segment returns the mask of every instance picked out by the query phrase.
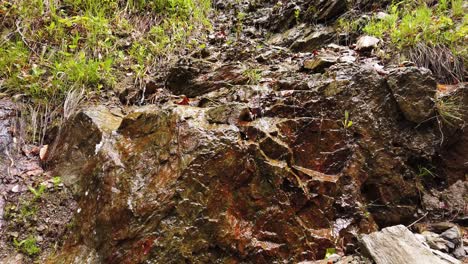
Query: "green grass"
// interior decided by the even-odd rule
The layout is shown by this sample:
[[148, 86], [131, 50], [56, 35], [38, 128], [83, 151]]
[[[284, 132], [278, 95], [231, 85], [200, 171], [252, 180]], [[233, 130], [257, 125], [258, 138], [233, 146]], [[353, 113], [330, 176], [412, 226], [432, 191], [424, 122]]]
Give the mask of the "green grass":
[[467, 110], [463, 104], [463, 102], [457, 99], [451, 98], [436, 98], [436, 105], [437, 111], [441, 120], [446, 124], [453, 127], [464, 126], [464, 122], [463, 117]]
[[14, 244], [17, 249], [18, 250], [30, 256], [33, 256], [39, 253], [40, 252], [40, 248], [37, 245], [37, 239], [32, 236], [27, 237], [29, 238], [19, 241], [18, 242], [15, 238], [14, 240]]
[[429, 6], [422, 0], [404, 0], [402, 1], [395, 1], [384, 10], [387, 15], [383, 17], [373, 17], [368, 21], [361, 25], [362, 18], [342, 18], [337, 21], [336, 25], [338, 32], [364, 34], [374, 36], [382, 39], [387, 43], [385, 51], [390, 52], [383, 57], [389, 60], [394, 59], [393, 64], [405, 60], [411, 60], [419, 66], [429, 68], [440, 83], [456, 83], [464, 81], [465, 66], [468, 62], [468, 50], [466, 45], [468, 33], [468, 18], [467, 11], [463, 7], [463, 0], [440, 0], [435, 6]]
[[467, 10], [463, 10], [463, 0], [440, 0], [437, 5], [429, 7], [423, 0], [414, 1], [404, 0], [394, 2], [386, 10], [387, 16], [380, 18], [374, 17], [362, 27], [357, 27], [359, 20], [345, 19], [340, 19], [337, 24], [338, 30], [342, 32], [357, 32], [381, 38], [390, 44], [390, 49], [396, 54], [404, 54], [400, 58], [413, 60], [417, 65], [430, 68], [442, 83], [456, 83], [464, 79], [464, 67], [468, 62], [468, 52], [466, 43], [468, 34], [468, 19]]
[[0, 1], [0, 69], [0, 92], [11, 94], [23, 94], [31, 105], [46, 105], [48, 110], [60, 107], [68, 91], [75, 89], [85, 89], [87, 95], [98, 95], [101, 91], [115, 87], [124, 76], [134, 76], [136, 84], [155, 75], [165, 65], [170, 65], [180, 53], [198, 47], [211, 27], [208, 17], [211, 10], [211, 0], [21, 0]]
[[34, 195], [34, 201], [41, 198], [44, 193], [46, 190], [46, 186], [44, 184], [40, 184], [37, 188], [37, 189], [33, 187], [29, 186], [28, 187], [29, 191]]
[[463, 52], [463, 50], [457, 49], [462, 47], [468, 28], [467, 16], [463, 17], [463, 0], [439, 1], [437, 8], [428, 7], [425, 3], [416, 1], [404, 1], [395, 3], [389, 7], [388, 11], [389, 15], [382, 20], [372, 19], [363, 29], [364, 33], [382, 38], [387, 37], [396, 45], [400, 48], [411, 47], [421, 42], [432, 45], [443, 44], [450, 46], [456, 51]]
[[256, 85], [259, 84], [262, 77], [261, 73], [262, 73], [260, 69], [251, 68], [244, 70], [243, 74], [248, 80], [248, 84], [252, 85]]

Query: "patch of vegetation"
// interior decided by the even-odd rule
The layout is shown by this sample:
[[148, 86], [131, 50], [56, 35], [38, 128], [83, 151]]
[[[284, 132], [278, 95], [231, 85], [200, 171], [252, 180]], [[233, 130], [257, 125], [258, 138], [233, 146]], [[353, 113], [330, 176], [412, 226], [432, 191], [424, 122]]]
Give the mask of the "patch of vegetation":
[[453, 127], [460, 127], [464, 126], [464, 113], [468, 110], [464, 108], [463, 102], [456, 98], [446, 97], [436, 98], [436, 106], [439, 118], [446, 124]]
[[463, 0], [452, 0], [449, 5], [448, 0], [440, 1], [437, 8], [431, 8], [426, 5], [424, 1], [404, 1], [392, 4], [389, 9], [389, 14], [380, 19], [374, 18], [362, 29], [366, 33], [380, 38], [389, 37], [392, 42], [400, 48], [408, 47], [412, 47], [421, 42], [432, 45], [445, 44], [453, 48], [455, 52], [466, 52], [466, 47], [460, 47], [466, 37], [468, 30], [468, 16], [463, 17], [463, 10], [462, 6]]
[[345, 129], [349, 128], [353, 125], [353, 121], [351, 121], [349, 116], [349, 112], [346, 110], [344, 114], [344, 118], [341, 123], [342, 123], [342, 124], [344, 128]]
[[334, 254], [336, 254], [336, 252], [337, 252], [335, 248], [327, 248], [326, 251], [325, 255], [325, 259], [327, 259]]
[[54, 186], [55, 189], [57, 189], [60, 185], [62, 182], [62, 181], [61, 177], [57, 176], [52, 178], [52, 182]]
[[426, 167], [420, 166], [418, 166], [418, 177], [422, 177], [421, 178], [426, 177], [433, 176], [431, 177], [435, 176], [435, 175], [432, 170]]
[[468, 62], [468, 52], [466, 44], [468, 33], [468, 16], [463, 8], [463, 0], [440, 0], [437, 5], [430, 7], [422, 0], [414, 1], [405, 0], [394, 2], [389, 6], [385, 15], [376, 15], [361, 29], [356, 28], [356, 21], [344, 20], [339, 21], [338, 26], [342, 31], [359, 31], [386, 40], [393, 45], [396, 52], [405, 54], [410, 59], [420, 66], [430, 68], [438, 77], [441, 82], [452, 83], [463, 81], [464, 77], [464, 69], [463, 64]]
[[243, 75], [248, 78], [248, 84], [254, 85], [259, 84], [260, 81], [262, 76], [261, 75], [261, 70], [259, 69], [248, 69], [243, 72]]
[[105, 89], [112, 89], [126, 76], [132, 76], [137, 84], [143, 85], [143, 80], [150, 78], [173, 60], [175, 55], [199, 46], [203, 35], [212, 27], [207, 17], [211, 9], [211, 0], [107, 0], [103, 1], [93, 0], [57, 0], [53, 1], [35, 0], [9, 0], [0, 2], [0, 38], [0, 92], [11, 94], [22, 94], [29, 104], [42, 106], [50, 110], [62, 105], [67, 93], [71, 90], [85, 90], [87, 95], [97, 95]]
[[235, 26], [236, 34], [237, 38], [240, 38], [240, 36], [243, 30], [244, 26], [244, 21], [247, 14], [243, 12], [238, 12], [236, 18], [236, 28]]
[[19, 241], [17, 241], [16, 238], [13, 240], [14, 244], [17, 249], [18, 250], [28, 255], [29, 256], [33, 256], [39, 253], [40, 252], [40, 248], [37, 245], [37, 239], [32, 236], [27, 237], [29, 238]]
[[35, 188], [30, 186], [28, 186], [29, 191], [34, 195], [34, 201], [41, 198], [45, 191], [47, 187], [43, 184], [40, 184], [39, 187]]

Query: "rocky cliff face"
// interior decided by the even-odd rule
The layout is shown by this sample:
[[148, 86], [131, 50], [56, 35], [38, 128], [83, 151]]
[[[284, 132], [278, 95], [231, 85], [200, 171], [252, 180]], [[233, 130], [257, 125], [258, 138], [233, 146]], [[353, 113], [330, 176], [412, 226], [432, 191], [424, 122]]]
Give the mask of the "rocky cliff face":
[[351, 253], [355, 246], [355, 234], [399, 223], [408, 224], [421, 216], [421, 196], [437, 184], [449, 184], [464, 179], [464, 174], [448, 180], [444, 176], [421, 178], [419, 168], [437, 162], [441, 141], [437, 125], [434, 121], [434, 104], [432, 100], [436, 92], [436, 84], [424, 69], [402, 67], [380, 72], [369, 62], [338, 63], [318, 75], [303, 71], [288, 62], [266, 68], [259, 85], [248, 85], [230, 72], [231, 67], [221, 66], [207, 73], [187, 74], [177, 66], [178, 84], [169, 86], [173, 93], [182, 95], [187, 87], [196, 86], [197, 96], [182, 100], [169, 95], [160, 99], [163, 103], [134, 108], [126, 114], [114, 113], [105, 107], [87, 108], [67, 123], [51, 147], [48, 164], [74, 192], [79, 203], [74, 234], [52, 263], [69, 263], [76, 259], [90, 259], [92, 263], [177, 263], [182, 262], [207, 263], [215, 259], [220, 262], [249, 263], [296, 262], [323, 258], [327, 248], [341, 247]]
[[[425, 215], [434, 219], [450, 216], [461, 222], [466, 199], [467, 135], [461, 123], [450, 126], [442, 122], [435, 109], [435, 95], [466, 102], [466, 87], [462, 83], [443, 95], [428, 70], [404, 65], [382, 66], [378, 59], [366, 52], [328, 43], [331, 39], [321, 25], [312, 30], [310, 25], [293, 26], [294, 9], [314, 5], [314, 21], [325, 24], [348, 9], [345, 1], [301, 1], [292, 8], [287, 2], [277, 8], [265, 0], [258, 5], [229, 5], [220, 1], [216, 5], [221, 10], [215, 34], [210, 37], [211, 43], [206, 49], [181, 60], [151, 93], [127, 92], [121, 96], [122, 101], [133, 102], [142, 97], [150, 98], [145, 106], [120, 107], [88, 106], [66, 122], [50, 145], [44, 166], [54, 175], [60, 175], [78, 203], [72, 233], [60, 250], [48, 260], [52, 263], [290, 263], [323, 259], [329, 247], [351, 254], [357, 249], [357, 233], [367, 233], [396, 224], [409, 224]], [[241, 36], [250, 36], [231, 45], [226, 44], [225, 30], [235, 9], [249, 13]], [[290, 31], [272, 37], [269, 44], [264, 42], [263, 30]], [[272, 25], [260, 19], [265, 12], [278, 21]], [[369, 1], [361, 1], [362, 8], [370, 8]]]

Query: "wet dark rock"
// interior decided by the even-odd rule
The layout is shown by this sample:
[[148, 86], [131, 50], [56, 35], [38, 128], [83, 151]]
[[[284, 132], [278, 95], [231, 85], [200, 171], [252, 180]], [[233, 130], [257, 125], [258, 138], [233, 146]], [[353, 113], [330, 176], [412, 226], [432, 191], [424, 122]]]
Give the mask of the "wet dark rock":
[[234, 125], [240, 122], [245, 121], [252, 121], [253, 117], [249, 109], [246, 105], [238, 104], [228, 104], [219, 106], [211, 108], [207, 112], [207, 121], [211, 123], [222, 124], [229, 124]]
[[377, 1], [373, 0], [354, 0], [353, 2], [352, 0], [352, 5], [358, 9], [365, 10], [375, 10], [379, 8], [385, 7], [387, 5], [391, 3], [391, 1], [389, 0], [381, 0]]
[[[286, 2], [282, 3], [275, 8], [273, 8], [270, 23], [273, 31], [284, 31], [294, 26], [298, 21], [305, 21], [311, 24], [322, 23], [327, 23], [332, 21], [342, 14], [347, 10], [347, 0], [332, 0], [328, 1], [324, 0], [300, 0], [293, 2]], [[300, 16], [297, 16], [298, 12]]]
[[398, 103], [400, 109], [407, 120], [417, 123], [421, 123], [429, 120], [434, 115], [435, 97], [437, 84], [431, 73], [428, 69], [413, 67], [405, 67], [391, 70], [388, 79], [388, 83], [395, 99]]
[[57, 139], [49, 148], [49, 153], [46, 162], [48, 166], [52, 168], [59, 164], [66, 173], [61, 174], [63, 182], [74, 189], [82, 187], [79, 182], [81, 180], [80, 173], [88, 167], [93, 162], [93, 158], [102, 145], [102, 139], [116, 129], [120, 125], [121, 117], [116, 116], [103, 106], [98, 107], [91, 108], [81, 112], [75, 116], [58, 133]]
[[189, 63], [182, 63], [171, 70], [166, 82], [166, 88], [176, 95], [184, 95], [188, 97], [193, 97], [207, 93], [227, 86], [245, 84], [248, 82], [248, 78], [243, 74], [243, 69], [238, 65], [234, 64], [217, 67], [211, 63], [204, 61], [197, 61], [196, 66]]
[[297, 39], [293, 42], [289, 48], [294, 51], [299, 52], [311, 52], [320, 48], [332, 42], [335, 36], [335, 32], [332, 27], [328, 27], [320, 28], [303, 37]]
[[314, 6], [316, 10], [310, 10], [310, 12], [314, 15], [314, 19], [318, 22], [326, 22], [331, 20], [335, 18], [344, 13], [347, 9], [347, 1], [345, 0], [318, 0], [320, 1], [315, 1], [315, 2]]

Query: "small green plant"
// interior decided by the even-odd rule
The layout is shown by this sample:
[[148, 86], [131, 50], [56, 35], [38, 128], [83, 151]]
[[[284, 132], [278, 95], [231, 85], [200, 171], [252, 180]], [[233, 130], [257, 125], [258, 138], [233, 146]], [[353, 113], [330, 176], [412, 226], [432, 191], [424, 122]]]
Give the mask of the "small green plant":
[[54, 177], [52, 178], [52, 182], [54, 186], [54, 188], [58, 188], [59, 186], [62, 182], [61, 177], [57, 176], [58, 177]]
[[453, 15], [456, 17], [461, 17], [465, 14], [464, 7], [464, 0], [451, 0], [451, 4]]
[[298, 8], [294, 10], [294, 16], [297, 24], [298, 23], [300, 22], [300, 12], [301, 14], [300, 8], [299, 10]]
[[236, 34], [238, 39], [239, 38], [243, 30], [244, 24], [244, 20], [247, 14], [243, 12], [239, 12], [237, 15], [236, 30]]
[[30, 202], [26, 202], [22, 204], [20, 208], [20, 215], [19, 215], [21, 219], [25, 220], [31, 216], [37, 215], [36, 214], [38, 209], [37, 206], [34, 205], [29, 203]]
[[243, 75], [248, 78], [248, 84], [254, 85], [259, 84], [260, 81], [262, 76], [261, 75], [261, 70], [259, 69], [248, 69], [243, 72]]
[[18, 242], [16, 238], [14, 238], [13, 242], [16, 249], [30, 256], [33, 256], [39, 253], [40, 252], [40, 248], [37, 245], [37, 239], [32, 236], [27, 237], [29, 238], [19, 241]]
[[34, 195], [34, 200], [40, 199], [44, 193], [46, 189], [46, 187], [45, 185], [41, 183], [37, 189], [31, 186], [28, 186], [28, 188], [33, 195]]
[[418, 166], [418, 176], [422, 178], [430, 176], [434, 176], [435, 175], [431, 170], [426, 167], [420, 166]]
[[344, 119], [342, 120], [342, 124], [344, 128], [345, 129], [349, 128], [353, 125], [353, 121], [351, 121], [349, 116], [349, 112], [346, 110], [344, 114]]
[[326, 250], [325, 259], [328, 259], [331, 255], [336, 254], [336, 249], [334, 248], [327, 248]]
[[364, 213], [364, 215], [367, 219], [368, 218], [372, 215], [369, 213], [370, 212], [366, 210]]

